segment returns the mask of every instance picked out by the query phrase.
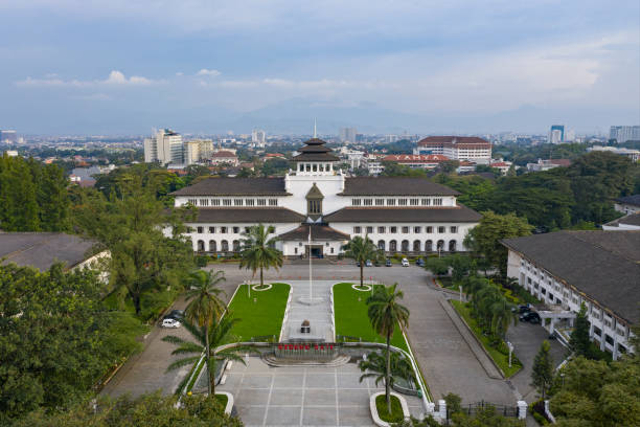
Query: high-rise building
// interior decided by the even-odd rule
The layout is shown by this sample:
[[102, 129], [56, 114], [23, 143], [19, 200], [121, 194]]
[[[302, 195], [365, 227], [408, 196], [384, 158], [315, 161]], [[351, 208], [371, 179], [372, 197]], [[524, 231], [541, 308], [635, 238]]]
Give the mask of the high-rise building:
[[340, 141], [343, 142], [350, 142], [355, 143], [356, 141], [357, 129], [354, 127], [346, 127], [344, 128], [340, 128]]
[[553, 144], [557, 144], [561, 143], [565, 141], [565, 126], [563, 125], [552, 125], [549, 132], [548, 138], [548, 142]]
[[193, 140], [185, 142], [185, 164], [188, 165], [199, 163], [206, 160], [211, 158], [214, 150], [212, 140]]
[[17, 143], [17, 134], [15, 130], [3, 130], [1, 131], [0, 132], [0, 142], [15, 143]]
[[144, 140], [144, 144], [145, 162], [159, 162], [164, 165], [169, 164], [185, 164], [184, 153], [184, 146], [181, 135], [169, 129], [164, 129], [157, 132], [155, 136]]
[[258, 146], [264, 146], [266, 142], [266, 133], [264, 130], [254, 129], [252, 132], [252, 143]]
[[637, 126], [611, 126], [610, 131], [610, 139], [615, 139], [619, 143], [623, 143], [627, 141], [640, 141], [640, 126], [636, 125]]

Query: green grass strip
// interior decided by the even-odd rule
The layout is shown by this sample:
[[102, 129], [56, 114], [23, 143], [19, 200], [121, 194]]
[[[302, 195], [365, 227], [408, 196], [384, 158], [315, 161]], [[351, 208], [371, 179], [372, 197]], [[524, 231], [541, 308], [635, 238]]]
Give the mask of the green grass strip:
[[403, 421], [404, 415], [401, 404], [399, 400], [396, 396], [390, 396], [391, 404], [391, 413], [389, 413], [386, 401], [386, 396], [383, 394], [376, 397], [376, 406], [380, 419], [386, 422], [393, 423], [398, 423]]
[[489, 337], [485, 336], [476, 321], [471, 315], [471, 311], [466, 305], [466, 304], [459, 301], [450, 300], [456, 310], [462, 317], [494, 361], [501, 369], [507, 378], [509, 378], [522, 369], [521, 364], [515, 361], [515, 354], [512, 355], [512, 367], [510, 368], [508, 364], [509, 357], [490, 345]]
[[[336, 335], [343, 335], [361, 337], [363, 341], [372, 342], [386, 343], [385, 338], [379, 335], [372, 327], [368, 318], [366, 301], [372, 292], [367, 292], [357, 291], [352, 288], [352, 283], [340, 283], [333, 286], [336, 329]], [[405, 340], [399, 327], [396, 328], [391, 340], [391, 344], [408, 352], [408, 345]]]
[[278, 339], [281, 329], [286, 305], [290, 290], [290, 285], [282, 283], [273, 283], [273, 287], [265, 291], [256, 291], [252, 290], [249, 297], [248, 292], [247, 285], [241, 285], [229, 305], [229, 311], [234, 318], [241, 319], [234, 327], [232, 331], [238, 342], [250, 341], [252, 337], [274, 335]]

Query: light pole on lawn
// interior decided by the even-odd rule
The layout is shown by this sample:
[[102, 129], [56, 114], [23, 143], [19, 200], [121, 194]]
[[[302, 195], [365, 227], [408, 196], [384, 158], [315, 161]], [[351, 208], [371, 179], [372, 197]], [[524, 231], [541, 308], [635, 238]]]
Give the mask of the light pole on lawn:
[[511, 369], [512, 365], [512, 355], [514, 348], [513, 344], [509, 341], [507, 343], [509, 351], [509, 366]]

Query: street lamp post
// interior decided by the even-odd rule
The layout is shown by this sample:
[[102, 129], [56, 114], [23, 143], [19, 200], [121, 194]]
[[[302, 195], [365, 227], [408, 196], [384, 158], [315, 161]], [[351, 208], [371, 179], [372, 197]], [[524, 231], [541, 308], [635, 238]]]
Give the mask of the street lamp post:
[[509, 341], [507, 343], [509, 351], [509, 366], [511, 369], [512, 365], [512, 355], [514, 348], [513, 344]]
[[459, 285], [459, 299], [461, 303], [462, 301], [462, 289], [463, 289], [461, 285]]

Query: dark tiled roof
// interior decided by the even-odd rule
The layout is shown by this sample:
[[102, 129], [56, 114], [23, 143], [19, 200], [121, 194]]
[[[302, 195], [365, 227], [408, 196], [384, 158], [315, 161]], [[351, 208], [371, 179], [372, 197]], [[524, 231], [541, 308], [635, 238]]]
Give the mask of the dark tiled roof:
[[[304, 220], [304, 216], [286, 208], [280, 207], [265, 207], [263, 208], [256, 207], [252, 208], [198, 208], [196, 220], [193, 223], [280, 223], [298, 223]], [[192, 223], [191, 221], [186, 222]]]
[[597, 301], [617, 315], [631, 323], [640, 322], [640, 231], [561, 231], [503, 240], [503, 244], [564, 281], [589, 297]]
[[353, 177], [346, 178], [344, 191], [339, 195], [350, 196], [413, 196], [448, 196], [459, 195], [460, 193], [448, 187], [435, 183], [423, 178], [395, 177]]
[[414, 223], [435, 222], [453, 222], [457, 223], [466, 222], [476, 223], [481, 219], [481, 215], [473, 210], [461, 205], [457, 207], [366, 207], [347, 207], [325, 216], [324, 220], [328, 222], [397, 222], [401, 223], [410, 222]]
[[637, 226], [640, 226], [640, 212], [632, 214], [630, 214], [620, 219], [617, 221], [621, 224]]
[[62, 233], [38, 232], [0, 232], [0, 258], [6, 258], [2, 264], [13, 263], [22, 266], [31, 266], [43, 271], [47, 270], [56, 262], [63, 262], [68, 269], [90, 258], [92, 249], [97, 243], [93, 241], [87, 240], [77, 236]]
[[299, 227], [291, 231], [282, 234], [278, 237], [284, 241], [307, 241], [309, 237], [309, 229], [311, 229], [311, 237], [312, 241], [347, 241], [351, 238], [349, 235], [336, 230], [326, 225], [312, 225], [304, 224]]
[[627, 197], [622, 197], [615, 199], [618, 203], [625, 204], [633, 205], [636, 206], [640, 206], [640, 194], [635, 194], [637, 195], [625, 196]]
[[284, 178], [208, 178], [197, 183], [179, 190], [170, 193], [170, 195], [177, 196], [234, 196], [239, 195], [246, 196], [284, 196], [289, 194], [285, 190]]
[[339, 161], [340, 159], [336, 156], [332, 154], [328, 153], [302, 153], [292, 158], [293, 161]]

